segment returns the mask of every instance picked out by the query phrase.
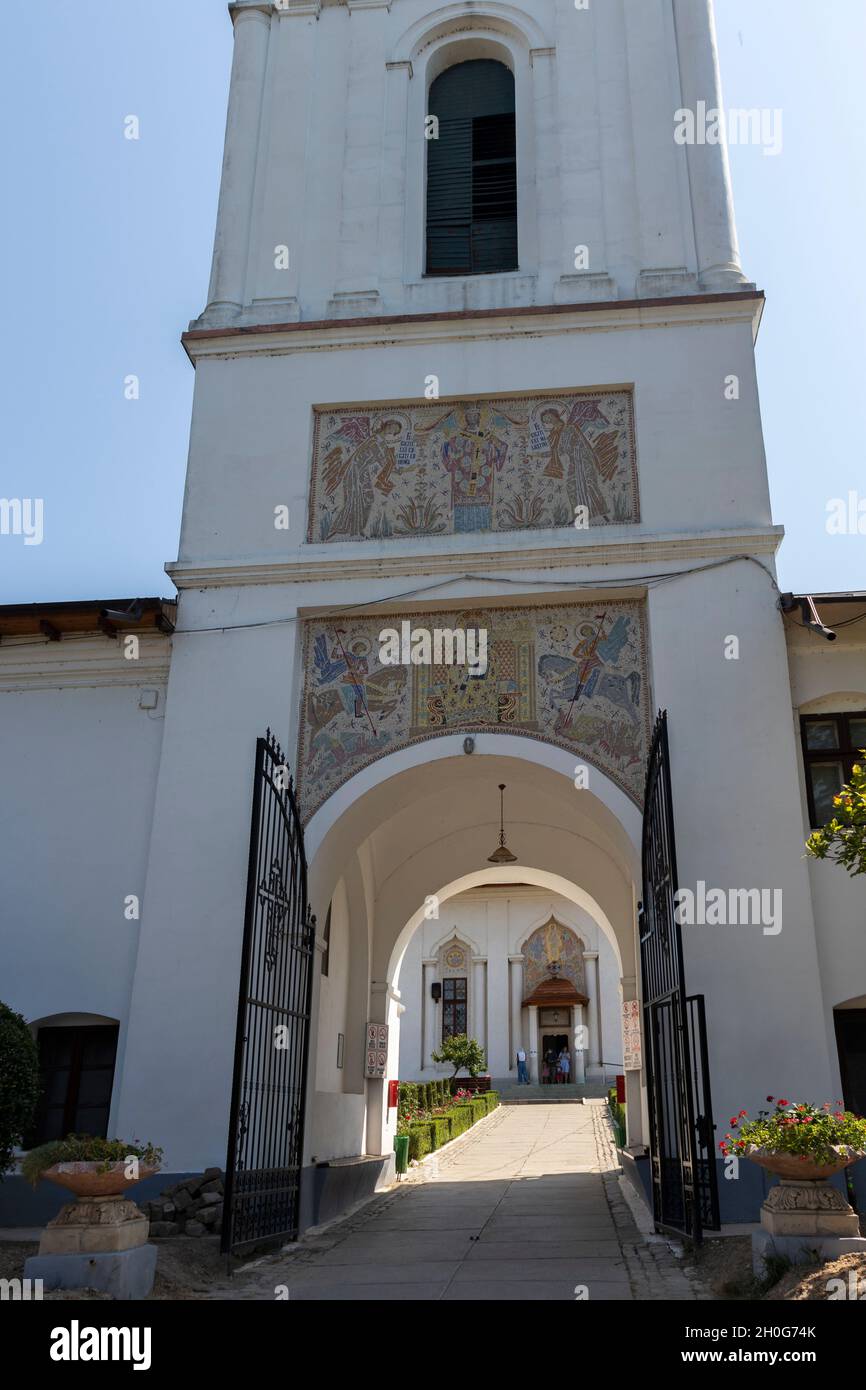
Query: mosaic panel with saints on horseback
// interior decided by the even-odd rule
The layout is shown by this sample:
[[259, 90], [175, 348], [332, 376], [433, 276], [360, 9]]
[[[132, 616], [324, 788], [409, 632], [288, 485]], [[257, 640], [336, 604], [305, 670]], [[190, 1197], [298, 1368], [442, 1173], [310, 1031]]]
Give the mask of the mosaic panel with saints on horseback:
[[[304, 680], [298, 750], [298, 786], [305, 821], [347, 778], [386, 754], [429, 738], [468, 731], [512, 733], [556, 744], [601, 769], [639, 805], [642, 797], [650, 730], [644, 607], [640, 601], [600, 600], [593, 604], [545, 606], [313, 618], [304, 623]], [[484, 656], [474, 666], [454, 660], [423, 660], [424, 633], [435, 643], [437, 633], [453, 639], [440, 647], [453, 655], [455, 634], [468, 636], [467, 648]], [[385, 632], [394, 632], [393, 649], [382, 640]]]
[[308, 541], [325, 542], [629, 524], [639, 522], [639, 511], [632, 392], [616, 389], [378, 407], [367, 405], [321, 408], [315, 414]]

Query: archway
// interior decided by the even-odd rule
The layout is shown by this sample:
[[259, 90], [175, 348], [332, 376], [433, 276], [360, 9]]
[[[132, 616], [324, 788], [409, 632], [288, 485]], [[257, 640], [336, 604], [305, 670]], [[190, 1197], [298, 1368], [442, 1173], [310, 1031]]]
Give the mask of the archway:
[[[592, 789], [575, 787], [573, 758], [559, 749], [514, 735], [479, 735], [471, 757], [458, 752], [463, 740], [439, 739], [387, 755], [352, 778], [313, 815], [307, 828], [310, 896], [315, 911], [329, 902], [339, 880], [348, 885], [348, 924], [353, 962], [369, 961], [368, 972], [362, 981], [354, 964], [348, 994], [352, 1007], [344, 1028], [347, 1052], [360, 1044], [367, 1022], [390, 1026], [386, 1075], [366, 1078], [366, 1150], [369, 1155], [390, 1153], [396, 1114], [388, 1109], [386, 1080], [397, 1078], [401, 1015], [400, 966], [408, 944], [424, 919], [460, 894], [483, 884], [518, 882], [538, 887], [588, 914], [614, 953], [623, 999], [637, 998], [635, 919], [638, 880], [640, 811], [601, 771], [593, 776]], [[505, 783], [508, 844], [518, 858], [513, 867], [494, 867], [487, 862], [499, 834], [499, 782]], [[316, 1094], [311, 1086], [312, 1133], [316, 1135], [316, 1158], [327, 1156], [328, 1136], [316, 1116]], [[633, 1134], [640, 1133], [640, 1073], [631, 1073]]]

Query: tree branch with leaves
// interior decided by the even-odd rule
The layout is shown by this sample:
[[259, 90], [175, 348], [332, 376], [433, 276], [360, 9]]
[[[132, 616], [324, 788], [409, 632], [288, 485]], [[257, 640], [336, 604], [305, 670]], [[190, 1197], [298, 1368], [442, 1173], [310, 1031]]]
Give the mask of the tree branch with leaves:
[[[835, 815], [825, 826], [813, 832], [806, 843], [807, 854], [816, 859], [826, 859], [844, 866], [850, 876], [866, 874], [866, 767], [859, 763], [853, 766], [851, 779], [834, 798]], [[862, 756], [866, 759], [866, 750], [861, 750]]]

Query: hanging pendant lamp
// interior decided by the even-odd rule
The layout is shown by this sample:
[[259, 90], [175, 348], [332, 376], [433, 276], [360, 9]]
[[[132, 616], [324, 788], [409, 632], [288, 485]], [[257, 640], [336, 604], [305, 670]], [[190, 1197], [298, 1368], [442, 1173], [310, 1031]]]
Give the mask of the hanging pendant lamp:
[[504, 796], [505, 784], [499, 784], [500, 796], [500, 825], [499, 846], [488, 859], [489, 863], [497, 865], [512, 864], [517, 862], [517, 858], [506, 846], [506, 838], [504, 828]]

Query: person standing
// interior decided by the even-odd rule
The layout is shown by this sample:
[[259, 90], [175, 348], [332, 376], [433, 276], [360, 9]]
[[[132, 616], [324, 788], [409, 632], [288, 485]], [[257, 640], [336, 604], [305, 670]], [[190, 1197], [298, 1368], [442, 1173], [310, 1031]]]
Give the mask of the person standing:
[[527, 1056], [525, 1051], [522, 1047], [517, 1049], [516, 1058], [517, 1056], [518, 1084], [530, 1084], [527, 1066]]
[[558, 1067], [562, 1080], [563, 1084], [569, 1084], [570, 1080], [570, 1055], [564, 1047], [558, 1059]]

